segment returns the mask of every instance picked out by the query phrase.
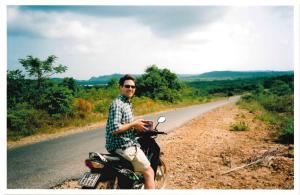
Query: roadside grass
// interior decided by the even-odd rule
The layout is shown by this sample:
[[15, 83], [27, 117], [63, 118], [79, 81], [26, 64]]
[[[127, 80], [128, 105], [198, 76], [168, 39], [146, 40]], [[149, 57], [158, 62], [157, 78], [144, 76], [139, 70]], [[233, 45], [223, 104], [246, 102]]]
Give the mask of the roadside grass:
[[[92, 111], [84, 112], [81, 110], [73, 114], [76, 116], [71, 117], [59, 118], [55, 120], [49, 117], [45, 121], [43, 126], [37, 129], [35, 129], [34, 133], [28, 134], [29, 135], [23, 133], [25, 132], [8, 131], [7, 137], [8, 141], [18, 141], [25, 137], [32, 135], [50, 134], [61, 133], [65, 133], [77, 127], [82, 127], [93, 124], [97, 123], [106, 122], [108, 114], [108, 109], [111, 102], [107, 100], [103, 100], [92, 103]], [[222, 97], [213, 97], [207, 96], [209, 97], [189, 98], [185, 98], [180, 101], [174, 103], [170, 103], [158, 100], [154, 100], [150, 98], [146, 97], [137, 97], [133, 98], [133, 111], [135, 116], [139, 116], [168, 110], [178, 108], [199, 104], [205, 103], [222, 99]], [[82, 107], [85, 107], [83, 103]]]
[[[268, 97], [258, 96], [260, 97], [256, 98], [252, 95], [246, 95], [241, 98], [237, 103], [240, 108], [248, 110], [251, 113], [255, 114], [255, 118], [267, 123], [270, 129], [274, 130], [274, 137], [275, 141], [286, 144], [294, 144], [294, 119], [293, 115], [291, 111], [281, 112], [276, 112], [274, 108], [280, 108], [282, 111], [282, 103], [285, 101], [278, 101], [276, 105], [275, 99], [268, 99]], [[268, 110], [269, 107], [264, 105], [266, 101], [271, 102], [268, 104], [272, 104], [272, 111]], [[243, 124], [239, 124], [236, 128], [242, 128]]]
[[241, 108], [248, 110], [249, 112], [254, 114], [261, 113], [264, 109], [259, 103], [255, 101], [247, 95], [245, 96], [243, 96], [237, 103], [237, 105]]
[[81, 117], [71, 118], [57, 119], [54, 124], [49, 118], [49, 121], [45, 121], [44, 125], [40, 128], [36, 129], [35, 132], [27, 135], [23, 132], [13, 131], [8, 131], [7, 137], [8, 141], [18, 141], [25, 137], [30, 136], [38, 135], [49, 134], [61, 133], [69, 131], [76, 127], [81, 127], [92, 124], [98, 122], [102, 122], [107, 118], [101, 114], [95, 113], [91, 113], [83, 118]]

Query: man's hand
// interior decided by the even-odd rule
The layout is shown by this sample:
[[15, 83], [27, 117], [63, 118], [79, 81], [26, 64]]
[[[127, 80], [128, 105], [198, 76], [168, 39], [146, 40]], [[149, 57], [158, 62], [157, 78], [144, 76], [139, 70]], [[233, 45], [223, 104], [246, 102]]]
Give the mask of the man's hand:
[[121, 125], [119, 129], [112, 133], [114, 135], [125, 132], [126, 131], [129, 129], [134, 128], [138, 131], [140, 132], [144, 132], [150, 130], [152, 130], [153, 126], [153, 122], [151, 121], [150, 121], [143, 119], [137, 119], [133, 121], [133, 122], [122, 125]]
[[143, 119], [138, 119], [134, 121], [133, 122], [133, 127], [139, 131], [141, 132], [145, 132], [145, 131], [149, 130], [146, 126], [148, 125], [148, 121]]

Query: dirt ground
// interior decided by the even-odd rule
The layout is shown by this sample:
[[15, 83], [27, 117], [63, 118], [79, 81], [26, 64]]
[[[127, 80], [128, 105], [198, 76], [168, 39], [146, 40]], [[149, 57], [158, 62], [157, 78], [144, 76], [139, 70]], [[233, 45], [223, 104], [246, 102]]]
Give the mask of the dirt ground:
[[[272, 137], [272, 130], [248, 111], [239, 109], [236, 105], [232, 104], [211, 111], [192, 120], [165, 136], [160, 136], [157, 140], [161, 146], [162, 156], [168, 167], [168, 177], [166, 189], [294, 189], [294, 160], [293, 155], [289, 154], [289, 150], [294, 146], [275, 143]], [[249, 130], [240, 132], [230, 131], [230, 126], [237, 121], [243, 121], [249, 126]], [[70, 189], [79, 188], [77, 181], [70, 180], [54, 188], [65, 188]]]

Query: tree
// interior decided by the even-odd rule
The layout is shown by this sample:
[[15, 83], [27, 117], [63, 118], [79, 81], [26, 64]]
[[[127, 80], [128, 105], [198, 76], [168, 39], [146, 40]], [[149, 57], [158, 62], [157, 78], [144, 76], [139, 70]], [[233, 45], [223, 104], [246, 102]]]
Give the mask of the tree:
[[118, 80], [115, 78], [113, 78], [109, 80], [107, 87], [110, 88], [117, 88], [119, 84], [118, 85]]
[[14, 107], [14, 106], [16, 103], [24, 101], [25, 97], [24, 99], [25, 94], [24, 93], [26, 92], [25, 77], [21, 72], [20, 70], [15, 70], [11, 71], [7, 71], [7, 102], [8, 108]]
[[166, 69], [160, 69], [155, 65], [151, 65], [153, 66], [148, 67], [143, 75], [137, 79], [137, 84], [138, 88], [137, 93], [138, 96], [146, 96], [155, 99], [166, 100], [164, 101], [174, 102], [180, 98], [180, 96], [178, 92], [182, 89], [182, 86], [176, 74], [172, 73], [170, 70]]
[[77, 93], [79, 88], [77, 84], [75, 79], [71, 77], [65, 77], [62, 82], [61, 85], [67, 88], [72, 91], [72, 95], [75, 96]]
[[62, 73], [66, 71], [68, 66], [64, 66], [60, 64], [56, 66], [54, 64], [57, 58], [57, 57], [53, 55], [49, 56], [46, 60], [41, 60], [38, 58], [34, 58], [34, 57], [30, 55], [26, 57], [28, 58], [23, 59], [19, 59], [19, 61], [25, 69], [29, 74], [29, 76], [32, 76], [36, 78], [37, 82], [37, 89], [40, 90], [42, 86], [42, 82], [47, 78], [48, 78], [53, 75], [58, 73]]

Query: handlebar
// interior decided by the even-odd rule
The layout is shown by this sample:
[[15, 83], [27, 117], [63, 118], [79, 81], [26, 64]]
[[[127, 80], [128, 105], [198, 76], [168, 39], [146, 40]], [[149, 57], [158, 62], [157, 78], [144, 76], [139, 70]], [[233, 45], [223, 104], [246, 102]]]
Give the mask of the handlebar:
[[139, 131], [138, 136], [155, 136], [159, 134], [168, 134], [166, 133], [161, 131], [149, 130], [150, 131], [140, 132]]

